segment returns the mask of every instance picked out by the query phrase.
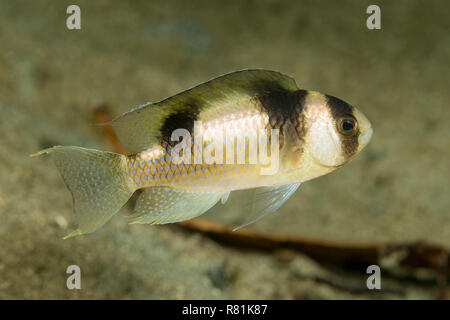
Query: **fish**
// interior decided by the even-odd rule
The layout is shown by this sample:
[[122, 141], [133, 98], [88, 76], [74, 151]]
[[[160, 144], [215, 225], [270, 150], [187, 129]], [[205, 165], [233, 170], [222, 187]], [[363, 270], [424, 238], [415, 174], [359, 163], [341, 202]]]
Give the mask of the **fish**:
[[92, 233], [113, 217], [136, 191], [140, 191], [133, 213], [129, 218], [130, 224], [163, 224], [179, 222], [200, 216], [220, 201], [224, 205], [232, 191], [254, 189], [245, 221], [233, 230], [244, 227], [275, 211], [287, 201], [302, 183], [334, 171], [352, 160], [370, 142], [373, 131], [371, 123], [359, 109], [336, 97], [315, 91], [300, 89], [293, 78], [276, 71], [261, 69], [245, 69], [217, 77], [155, 103], [147, 102], [101, 125], [112, 125], [121, 143], [131, 152], [127, 155], [74, 146], [53, 146], [30, 156], [48, 154], [54, 162], [72, 196], [77, 228], [64, 238]]

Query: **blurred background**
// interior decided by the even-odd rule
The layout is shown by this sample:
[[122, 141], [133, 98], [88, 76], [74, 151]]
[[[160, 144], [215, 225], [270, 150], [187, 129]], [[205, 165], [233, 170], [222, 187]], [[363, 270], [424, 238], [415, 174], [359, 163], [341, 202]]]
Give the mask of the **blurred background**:
[[[249, 1], [40, 1], [0, 1], [0, 298], [5, 299], [131, 299], [417, 299], [448, 298], [448, 253], [450, 249], [449, 146], [449, 75], [450, 39], [447, 1]], [[27, 155], [53, 145], [73, 145], [109, 150], [109, 146], [92, 122], [95, 107], [106, 104], [112, 117], [148, 101], [157, 101], [219, 75], [243, 68], [263, 68], [280, 71], [293, 76], [300, 88], [315, 90], [339, 97], [362, 110], [372, 122], [375, 131], [371, 143], [354, 161], [335, 172], [304, 184], [281, 209], [251, 226], [253, 230], [297, 237], [329, 244], [344, 243], [350, 246], [386, 249], [383, 244], [388, 243], [403, 249], [380, 260], [382, 272], [382, 290], [367, 290], [366, 265], [353, 263], [350, 256], [335, 264], [297, 250], [285, 249], [263, 251], [244, 244], [233, 246], [178, 225], [155, 226], [127, 224], [124, 216], [132, 212], [132, 204], [127, 205], [105, 226], [93, 234], [63, 241], [62, 237], [75, 228], [71, 197], [52, 162], [45, 157], [31, 159]], [[203, 217], [228, 227], [242, 220], [242, 194], [235, 193], [224, 207], [219, 204]], [[80, 265], [82, 290], [66, 289], [66, 267], [73, 264]], [[381, 7], [381, 30], [368, 30], [366, 8], [373, 3]], [[68, 30], [66, 9], [71, 3], [81, 7], [81, 30]], [[412, 253], [401, 246], [409, 246], [424, 262], [415, 268], [402, 266], [399, 262]]]

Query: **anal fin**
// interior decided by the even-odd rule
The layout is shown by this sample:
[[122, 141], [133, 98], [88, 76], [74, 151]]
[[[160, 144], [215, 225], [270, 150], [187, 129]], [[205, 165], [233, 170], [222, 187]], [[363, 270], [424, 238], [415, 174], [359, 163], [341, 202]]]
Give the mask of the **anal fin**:
[[217, 203], [223, 197], [225, 193], [221, 192], [195, 192], [182, 190], [166, 187], [151, 187], [144, 190], [139, 197], [135, 206], [134, 213], [131, 217], [130, 224], [164, 224], [177, 222], [194, 218], [204, 213]]
[[224, 204], [226, 203], [229, 197], [230, 193], [231, 192], [228, 192], [224, 194], [221, 198], [221, 203]]

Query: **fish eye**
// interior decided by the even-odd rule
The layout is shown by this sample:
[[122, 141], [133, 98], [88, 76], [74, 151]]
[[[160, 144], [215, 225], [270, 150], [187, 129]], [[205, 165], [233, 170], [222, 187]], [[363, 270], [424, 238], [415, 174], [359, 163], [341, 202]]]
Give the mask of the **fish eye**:
[[340, 134], [347, 136], [351, 136], [356, 134], [358, 130], [358, 123], [356, 119], [352, 116], [351, 115], [347, 115], [340, 118], [337, 123], [337, 128]]

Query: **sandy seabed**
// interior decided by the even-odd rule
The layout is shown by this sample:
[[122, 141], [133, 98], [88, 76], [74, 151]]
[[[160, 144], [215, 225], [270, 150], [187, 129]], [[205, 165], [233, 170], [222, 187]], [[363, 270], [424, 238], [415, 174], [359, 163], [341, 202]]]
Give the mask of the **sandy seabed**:
[[[227, 247], [199, 234], [186, 232], [178, 226], [127, 225], [123, 216], [132, 212], [129, 204], [104, 227], [91, 235], [63, 241], [62, 237], [75, 228], [71, 197], [51, 161], [45, 158], [28, 158], [29, 154], [52, 145], [74, 145], [108, 150], [92, 123], [92, 107], [106, 102], [115, 116], [145, 102], [159, 100], [218, 75], [243, 68], [266, 68], [293, 75], [300, 87], [335, 95], [360, 108], [372, 122], [375, 131], [371, 143], [355, 160], [336, 172], [304, 184], [280, 210], [254, 225], [254, 229], [348, 242], [412, 242], [421, 240], [450, 250], [449, 149], [449, 76], [447, 72], [450, 50], [446, 1], [398, 1], [382, 4], [382, 29], [370, 31], [365, 27], [367, 1], [211, 1], [145, 2], [77, 1], [82, 13], [82, 30], [70, 31], [65, 26], [67, 1], [1, 1], [0, 9], [0, 299], [76, 298], [197, 299], [217, 298], [232, 299], [436, 298], [438, 287], [416, 275], [405, 279], [391, 275], [384, 280], [382, 291], [367, 291], [365, 270], [351, 270], [321, 263], [301, 254], [278, 255]], [[225, 206], [217, 205], [206, 217], [231, 225], [243, 217], [241, 202], [245, 196], [236, 193]], [[82, 289], [73, 291], [66, 289], [66, 267], [74, 263], [82, 269]]]

